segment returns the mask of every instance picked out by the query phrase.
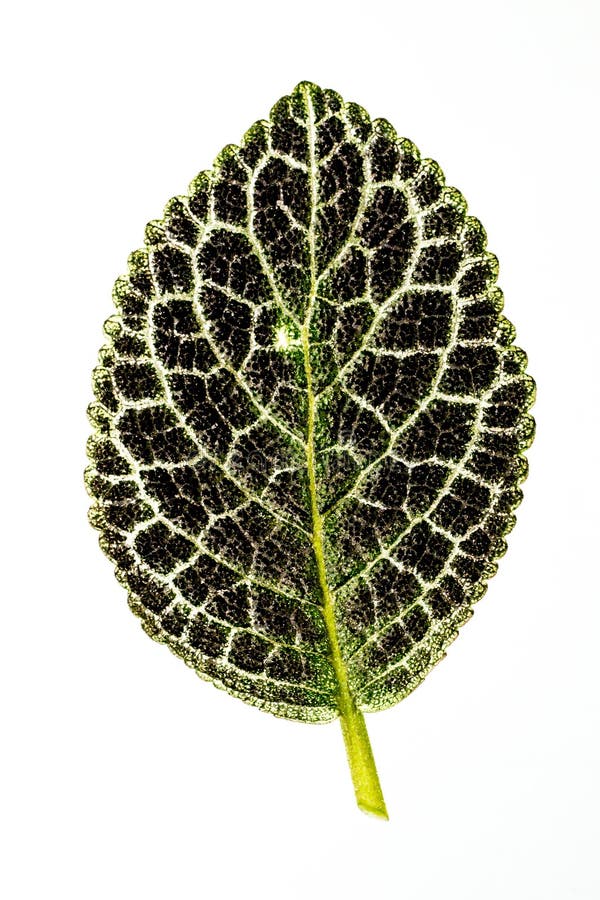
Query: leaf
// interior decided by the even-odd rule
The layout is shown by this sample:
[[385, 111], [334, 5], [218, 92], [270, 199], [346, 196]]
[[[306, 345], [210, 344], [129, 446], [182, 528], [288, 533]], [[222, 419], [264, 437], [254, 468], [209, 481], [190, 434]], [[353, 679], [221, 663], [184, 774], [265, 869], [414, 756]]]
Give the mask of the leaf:
[[526, 356], [512, 345], [515, 330], [503, 316], [496, 258], [486, 250], [486, 234], [458, 191], [445, 185], [441, 170], [382, 119], [371, 121], [364, 109], [310, 83], [302, 83], [245, 134], [240, 147], [226, 146], [211, 170], [193, 180], [188, 196], [171, 199], [162, 220], [147, 225], [145, 249], [131, 254], [128, 275], [117, 280], [113, 297], [118, 312], [105, 325], [108, 340], [95, 373], [87, 486], [95, 501], [90, 517], [144, 628], [207, 679], [245, 701], [290, 719], [321, 723], [340, 716], [359, 806], [382, 816], [386, 813], [362, 712], [385, 709], [401, 700], [421, 682], [470, 615], [505, 548], [527, 466], [521, 454], [533, 437], [533, 382], [525, 373]]

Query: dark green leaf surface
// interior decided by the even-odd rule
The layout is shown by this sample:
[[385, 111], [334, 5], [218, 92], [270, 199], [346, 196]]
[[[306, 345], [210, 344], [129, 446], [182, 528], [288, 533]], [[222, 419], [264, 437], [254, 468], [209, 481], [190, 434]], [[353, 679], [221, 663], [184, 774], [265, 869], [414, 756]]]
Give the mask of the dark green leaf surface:
[[340, 715], [342, 693], [360, 711], [380, 710], [396, 703], [419, 684], [466, 621], [505, 549], [526, 468], [522, 453], [532, 438], [533, 381], [524, 374], [526, 355], [513, 346], [514, 327], [503, 317], [496, 258], [486, 250], [486, 234], [456, 189], [446, 186], [440, 169], [382, 119], [371, 121], [364, 109], [305, 82], [274, 106], [269, 121], [258, 122], [191, 184], [189, 195], [170, 200], [162, 220], [148, 224], [145, 249], [131, 254], [128, 274], [115, 285], [116, 314], [106, 324], [107, 340], [96, 372], [87, 484], [94, 501], [91, 519], [144, 628], [205, 677], [236, 696], [279, 715], [307, 721], [328, 721]]

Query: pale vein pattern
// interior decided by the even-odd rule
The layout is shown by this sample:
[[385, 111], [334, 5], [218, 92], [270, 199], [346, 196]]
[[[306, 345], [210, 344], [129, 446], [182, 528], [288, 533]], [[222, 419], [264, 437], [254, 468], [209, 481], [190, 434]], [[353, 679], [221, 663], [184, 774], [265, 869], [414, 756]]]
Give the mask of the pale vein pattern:
[[[351, 693], [360, 710], [379, 710], [398, 702], [424, 678], [469, 616], [504, 550], [527, 465], [521, 454], [531, 441], [533, 385], [502, 309], [495, 257], [486, 251], [484, 230], [432, 160], [421, 160], [413, 144], [334, 93], [304, 82], [247, 132], [240, 147], [226, 147], [212, 169], [194, 179], [188, 196], [175, 198], [146, 232], [146, 249], [130, 256], [129, 273], [115, 285], [116, 314], [105, 325], [108, 340], [95, 373], [87, 486], [94, 499], [91, 518], [144, 627], [203, 676], [242, 699], [289, 718], [323, 722], [338, 716], [338, 676], [332, 664], [332, 632], [325, 626], [323, 576], [335, 620], [335, 640]], [[313, 545], [315, 524], [311, 503], [317, 507], [323, 571], [319, 573]]]

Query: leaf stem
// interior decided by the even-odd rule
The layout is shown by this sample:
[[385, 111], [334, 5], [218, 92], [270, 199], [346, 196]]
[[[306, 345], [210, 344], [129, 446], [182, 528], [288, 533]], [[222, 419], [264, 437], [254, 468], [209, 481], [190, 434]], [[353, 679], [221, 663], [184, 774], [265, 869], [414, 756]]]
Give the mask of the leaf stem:
[[363, 714], [357, 708], [351, 699], [351, 708], [341, 712], [341, 725], [351, 774], [354, 787], [357, 805], [363, 812], [388, 820], [388, 815]]
[[305, 374], [307, 383], [307, 402], [308, 406], [306, 452], [313, 531], [312, 541], [323, 602], [323, 614], [327, 630], [333, 666], [338, 686], [338, 704], [343, 735], [358, 806], [365, 812], [387, 819], [387, 812], [363, 714], [358, 708], [351, 694], [346, 667], [339, 643], [335, 620], [334, 604], [327, 578], [323, 541], [323, 520], [318, 506], [315, 461], [315, 399], [312, 384], [312, 373], [310, 357], [309, 328], [306, 324], [302, 330]]

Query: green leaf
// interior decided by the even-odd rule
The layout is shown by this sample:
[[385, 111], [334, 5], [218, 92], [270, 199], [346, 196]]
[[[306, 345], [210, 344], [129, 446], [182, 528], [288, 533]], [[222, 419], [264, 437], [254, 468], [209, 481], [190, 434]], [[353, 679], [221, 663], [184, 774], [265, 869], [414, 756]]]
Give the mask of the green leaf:
[[118, 312], [105, 325], [108, 340], [95, 373], [87, 486], [95, 501], [90, 517], [146, 631], [220, 688], [280, 716], [314, 723], [340, 717], [359, 806], [385, 817], [386, 813], [362, 713], [391, 707], [413, 690], [443, 655], [496, 570], [527, 470], [522, 453], [533, 437], [533, 380], [524, 374], [526, 356], [512, 345], [515, 331], [503, 315], [495, 257], [486, 250], [486, 234], [458, 191], [445, 185], [441, 170], [382, 119], [370, 120], [364, 109], [310, 83], [302, 83], [247, 132], [240, 146], [226, 146], [213, 167], [193, 180], [188, 196], [171, 199], [162, 220], [147, 225], [146, 249], [131, 254], [128, 275], [117, 280], [113, 297]]

